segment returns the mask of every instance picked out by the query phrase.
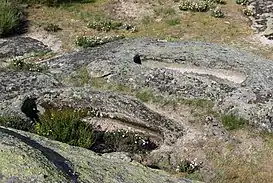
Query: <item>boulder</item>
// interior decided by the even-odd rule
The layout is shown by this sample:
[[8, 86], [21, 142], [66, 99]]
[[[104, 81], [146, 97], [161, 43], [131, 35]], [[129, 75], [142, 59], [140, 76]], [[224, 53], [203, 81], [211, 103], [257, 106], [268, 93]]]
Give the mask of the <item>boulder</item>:
[[158, 170], [151, 169], [133, 161], [132, 162], [123, 160], [123, 158], [117, 158], [117, 156], [101, 156], [83, 148], [71, 146], [66, 144], [51, 140], [29, 133], [17, 130], [6, 128], [0, 126], [0, 163], [0, 182], [31, 182], [35, 183], [50, 182], [58, 182], [89, 183], [102, 182], [125, 183], [141, 183], [145, 182], [158, 183], [177, 183], [198, 182], [172, 176], [165, 172]]
[[38, 52], [49, 52], [50, 50], [48, 47], [41, 42], [37, 40], [27, 37], [13, 37], [3, 39], [5, 38], [0, 39], [0, 59], [3, 58], [13, 57], [18, 56], [22, 56], [27, 53]]

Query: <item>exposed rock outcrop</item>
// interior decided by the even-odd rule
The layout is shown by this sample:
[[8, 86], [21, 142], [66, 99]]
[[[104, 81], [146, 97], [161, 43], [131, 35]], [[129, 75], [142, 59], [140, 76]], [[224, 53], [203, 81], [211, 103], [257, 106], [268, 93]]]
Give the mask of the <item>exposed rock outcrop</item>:
[[3, 182], [31, 182], [35, 183], [46, 182], [64, 182], [81, 183], [108, 182], [127, 183], [131, 182], [138, 183], [148, 182], [155, 183], [167, 183], [165, 182], [175, 183], [198, 182], [180, 178], [175, 178], [162, 171], [150, 169], [134, 161], [130, 162], [118, 157], [122, 157], [122, 155], [118, 156], [99, 156], [89, 150], [77, 147], [70, 146], [59, 142], [49, 140], [45, 138], [32, 134], [12, 129], [0, 127], [0, 181]]
[[[147, 158], [147, 165], [161, 168], [172, 169], [179, 164], [178, 160], [188, 158], [193, 159], [201, 154], [205, 154], [206, 149], [210, 149], [210, 143], [219, 144], [220, 153], [232, 139], [219, 120], [211, 117], [198, 121], [194, 129], [189, 122], [188, 116], [193, 112], [191, 108], [187, 114], [180, 114], [170, 115], [173, 111], [159, 109], [123, 93], [102, 90], [105, 84], [121, 85], [136, 91], [141, 91], [145, 88], [150, 88], [155, 95], [172, 96], [188, 99], [205, 99], [213, 102], [215, 111], [226, 113], [233, 113], [248, 120], [250, 124], [254, 124], [258, 129], [273, 131], [272, 114], [272, 92], [273, 65], [270, 61], [237, 49], [222, 45], [198, 42], [168, 42], [149, 39], [123, 39], [92, 48], [65, 54], [52, 59], [41, 61], [40, 65], [47, 66], [48, 70], [42, 72], [24, 71], [16, 71], [6, 68], [0, 68], [0, 116], [15, 116], [23, 120], [25, 117], [20, 108], [25, 96], [34, 96], [38, 98], [37, 103], [42, 115], [47, 108], [64, 108], [83, 109], [88, 111], [88, 116], [84, 119], [87, 123], [96, 120], [106, 123], [123, 125], [143, 132], [151, 136], [158, 142], [159, 148], [151, 152]], [[30, 177], [23, 175], [17, 178], [23, 181], [50, 182], [49, 171], [54, 171], [51, 178], [61, 182], [78, 179], [84, 182], [129, 182], [128, 177], [135, 182], [169, 182], [187, 181], [162, 177], [164, 173], [147, 169], [138, 164], [134, 165], [127, 161], [127, 157], [121, 156], [126, 161], [119, 164], [120, 160], [111, 161], [112, 155], [107, 156], [110, 160], [98, 156], [89, 151], [55, 142], [27, 133], [14, 130], [1, 128], [2, 138], [1, 146], [6, 149], [2, 157], [10, 156], [10, 149], [5, 144], [9, 142], [21, 154], [21, 150], [17, 148], [16, 144], [36, 153], [38, 148], [37, 160], [30, 171]], [[79, 72], [85, 67], [85, 85], [75, 87], [70, 78]], [[107, 82], [95, 87], [91, 79], [103, 78]], [[132, 59], [136, 53], [140, 53], [142, 64], [135, 64]], [[10, 173], [5, 173], [1, 178], [5, 180], [12, 178]], [[36, 169], [43, 168], [42, 173], [37, 176]], [[11, 169], [12, 163], [5, 159], [5, 164], [10, 164], [7, 169]], [[53, 160], [48, 157], [50, 152], [54, 153]], [[14, 170], [20, 175], [21, 166]], [[32, 158], [36, 154], [28, 156], [26, 161], [31, 162], [28, 158]], [[40, 166], [39, 158], [46, 163]], [[104, 171], [104, 165], [112, 165]], [[148, 173], [143, 176], [138, 175], [144, 171]], [[20, 145], [22, 140], [27, 147]], [[205, 165], [209, 170], [208, 161]], [[207, 160], [204, 155], [201, 160]], [[15, 137], [14, 143], [11, 136]], [[15, 159], [21, 159], [16, 155]], [[140, 177], [135, 178], [133, 174]], [[36, 142], [31, 141], [29, 137]], [[62, 163], [67, 161], [71, 163]]]
[[[144, 87], [150, 87], [156, 92], [168, 95], [175, 95], [187, 98], [203, 98], [211, 100], [216, 103], [215, 107], [223, 112], [232, 112], [250, 121], [250, 123], [255, 124], [260, 128], [269, 131], [273, 130], [272, 123], [269, 119], [271, 115], [272, 105], [271, 98], [273, 85], [272, 80], [273, 76], [271, 70], [273, 69], [273, 65], [270, 61], [246, 52], [226, 46], [215, 44], [196, 42], [167, 42], [145, 39], [129, 39], [110, 43], [94, 48], [64, 55], [60, 57], [47, 62], [52, 73], [60, 73], [58, 75], [68, 76], [74, 73], [78, 68], [85, 67], [87, 68], [91, 76], [98, 73], [105, 74], [111, 74], [108, 78], [108, 82], [121, 83], [134, 88], [140, 89]], [[137, 65], [132, 62], [133, 55], [138, 52], [141, 53], [142, 61], [143, 65]], [[170, 64], [162, 68], [155, 65], [165, 63]], [[185, 68], [192, 68], [186, 71]], [[149, 62], [153, 62], [152, 66]]]
[[25, 37], [11, 37], [13, 38], [1, 39], [0, 40], [0, 59], [3, 58], [13, 57], [17, 56], [21, 56], [27, 53], [36, 52], [49, 52], [50, 50], [47, 46], [42, 43], [41, 42], [31, 38]]
[[250, 17], [250, 18], [252, 22], [252, 28], [258, 32], [256, 33], [260, 33], [269, 39], [272, 39], [273, 37], [273, 4], [271, 0], [249, 0], [248, 9], [250, 9], [254, 15]]

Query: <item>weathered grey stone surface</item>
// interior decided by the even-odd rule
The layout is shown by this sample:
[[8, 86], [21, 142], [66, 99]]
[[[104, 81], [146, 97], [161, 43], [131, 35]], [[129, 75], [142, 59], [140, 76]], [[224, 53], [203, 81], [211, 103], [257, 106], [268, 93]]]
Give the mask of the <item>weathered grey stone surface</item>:
[[[215, 108], [219, 109], [223, 112], [233, 112], [255, 124], [260, 128], [270, 131], [273, 130], [271, 119], [273, 75], [272, 71], [273, 65], [271, 61], [237, 49], [222, 45], [198, 42], [167, 42], [145, 39], [129, 39], [114, 42], [90, 49], [68, 54], [52, 60], [48, 62], [51, 72], [63, 75], [71, 75], [79, 68], [86, 67], [91, 75], [112, 73], [108, 78], [108, 82], [115, 82], [124, 84], [134, 88], [140, 89], [146, 87], [150, 87], [155, 91], [162, 94], [171, 94], [187, 98], [203, 98], [212, 100], [216, 103]], [[202, 74], [191, 72], [182, 72], [168, 68], [157, 68], [156, 64], [152, 68], [144, 63], [156, 60], [158, 64], [162, 63], [179, 64], [179, 66], [188, 68], [195, 67], [205, 70], [213, 69], [220, 74], [228, 70], [244, 77], [242, 82], [233, 82], [229, 80], [217, 77], [211, 74]], [[132, 58], [137, 52], [141, 54], [143, 65], [134, 64]]]
[[137, 100], [125, 95], [119, 94], [112, 92], [108, 92], [96, 91], [87, 89], [79, 88], [68, 88], [63, 90], [59, 89], [45, 92], [39, 95], [40, 100], [38, 101], [41, 103], [49, 103], [54, 105], [59, 108], [68, 107], [75, 109], [88, 109], [90, 113], [98, 117], [103, 118], [107, 118], [119, 120], [121, 122], [130, 124], [136, 127], [140, 127], [148, 130], [154, 133], [160, 140], [167, 139], [172, 141], [179, 137], [183, 135], [183, 128], [181, 124], [180, 125], [171, 120], [166, 117], [159, 114], [153, 111]]
[[[41, 73], [31, 72], [17, 72], [10, 70], [5, 71], [0, 71], [0, 83], [3, 83], [0, 90], [2, 92], [0, 106], [0, 115], [9, 116], [15, 115], [24, 119], [24, 115], [21, 111], [20, 108], [23, 101], [26, 96], [34, 96], [38, 97], [38, 103], [40, 104], [43, 112], [48, 105], [50, 105], [50, 107], [61, 108], [67, 107], [75, 109], [87, 109], [90, 113], [91, 116], [96, 116], [100, 118], [107, 118], [119, 120], [122, 123], [127, 123], [139, 128], [145, 128], [158, 138], [159, 142], [157, 143], [161, 143], [166, 139], [168, 143], [173, 141], [180, 136], [183, 135], [183, 128], [181, 124], [178, 124], [146, 107], [143, 103], [128, 96], [111, 92], [98, 91], [84, 87], [67, 87], [60, 83], [60, 81], [55, 80], [52, 76]], [[11, 82], [6, 82], [8, 80]]]
[[0, 91], [1, 93], [0, 100], [3, 101], [11, 99], [23, 94], [33, 92], [40, 92], [44, 90], [45, 89], [51, 89], [63, 87], [65, 86], [57, 80], [52, 76], [43, 73], [35, 72], [13, 71], [15, 70], [1, 70], [0, 73], [0, 82], [2, 86], [1, 85]]
[[80, 183], [95, 183], [99, 182], [124, 183], [141, 183], [145, 182], [158, 183], [175, 183], [198, 182], [185, 179], [173, 177], [162, 171], [150, 169], [133, 161], [134, 162], [128, 162], [121, 159], [110, 156], [104, 157], [97, 155], [91, 151], [83, 148], [75, 147], [55, 141], [51, 141], [45, 138], [32, 134], [12, 129], [8, 129], [0, 126], [0, 182], [14, 182], [19, 183], [23, 182], [34, 183], [47, 182], [51, 183], [56, 182], [69, 183], [67, 182]]
[[273, 4], [271, 0], [249, 0], [248, 9], [249, 9], [253, 12], [253, 16], [251, 17], [250, 18], [252, 22], [252, 28], [258, 32], [258, 33], [262, 33], [262, 34], [270, 39], [272, 39], [273, 33]]
[[19, 37], [11, 37], [13, 38], [1, 39], [0, 40], [0, 59], [3, 58], [19, 56], [21, 56], [27, 53], [34, 52], [48, 52], [51, 50], [41, 42], [31, 38]]
[[[37, 94], [43, 91], [42, 88], [46, 91], [66, 85], [65, 80], [58, 81], [55, 78], [69, 77], [81, 67], [86, 67], [91, 75], [104, 74], [111, 74], [108, 77], [108, 82], [119, 83], [135, 88], [140, 89], [147, 87], [151, 88], [156, 92], [167, 95], [174, 95], [187, 98], [203, 98], [215, 101], [215, 107], [225, 112], [233, 112], [255, 124], [260, 128], [270, 131], [273, 129], [271, 120], [272, 102], [272, 80], [273, 76], [272, 72], [273, 66], [270, 61], [248, 53], [227, 46], [198, 42], [162, 42], [154, 40], [142, 39], [129, 40], [131, 39], [114, 42], [90, 49], [64, 55], [46, 62], [50, 68], [47, 75], [33, 73], [31, 77], [29, 73], [15, 73], [12, 71], [1, 71], [1, 90], [3, 99], [12, 98], [20, 93], [24, 94], [28, 91], [36, 91]], [[214, 69], [218, 74], [227, 70], [245, 76], [244, 80], [240, 83], [217, 77], [211, 74], [201, 74], [192, 72], [182, 72], [168, 68], [151, 68], [151, 66], [144, 64], [149, 62], [177, 64], [181, 67], [196, 67], [204, 70], [209, 69]], [[141, 53], [143, 65], [133, 64], [132, 59], [136, 52]], [[15, 79], [11, 82], [5, 82], [7, 78]], [[21, 88], [23, 83], [25, 83], [25, 87]], [[20, 78], [17, 82], [15, 78]]]
[[[25, 71], [15, 71], [4, 68], [0, 69], [0, 116], [16, 116], [23, 119], [25, 115], [20, 112], [20, 107], [25, 96], [30, 95], [37, 96], [41, 114], [48, 107], [66, 107], [87, 109], [91, 117], [110, 120], [127, 125], [151, 134], [156, 138], [160, 148], [152, 152], [149, 161], [160, 167], [170, 166], [177, 167], [179, 158], [187, 158], [185, 154], [181, 153], [185, 144], [189, 144], [193, 149], [197, 150], [200, 144], [204, 144], [208, 141], [207, 137], [217, 139], [224, 143], [231, 139], [228, 133], [217, 119], [210, 121], [200, 129], [194, 129], [181, 118], [170, 118], [166, 112], [158, 111], [134, 98], [125, 94], [94, 89], [91, 82], [82, 87], [74, 87], [69, 78], [82, 68], [86, 68], [90, 77], [104, 76], [108, 83], [122, 84], [135, 89], [151, 88], [158, 95], [173, 96], [191, 99], [208, 99], [215, 103], [215, 110], [225, 113], [232, 112], [248, 120], [258, 128], [269, 131], [273, 131], [272, 120], [272, 73], [273, 65], [271, 61], [228, 46], [199, 42], [167, 42], [148, 39], [124, 39], [93, 48], [66, 54], [40, 63], [50, 68], [44, 73]], [[40, 166], [37, 161], [32, 167], [43, 168], [41, 176], [20, 176], [23, 182], [33, 181], [40, 182], [46, 181], [48, 172], [54, 171], [51, 178], [60, 182], [64, 180], [73, 179], [75, 175], [63, 176], [63, 171], [79, 172], [79, 177], [83, 182], [94, 181], [126, 182], [125, 175], [129, 177], [135, 173], [125, 167], [131, 165], [125, 157], [121, 158], [124, 164], [121, 165], [122, 173], [109, 174], [110, 179], [105, 176], [103, 168], [105, 164], [113, 165], [106, 159], [114, 156], [97, 157], [103, 159], [101, 166], [92, 165], [94, 153], [65, 145], [53, 145], [59, 144], [34, 135], [16, 131], [35, 139], [42, 139], [37, 141], [48, 148], [46, 152], [53, 150], [63, 157], [63, 162], [69, 160], [68, 164], [57, 163], [52, 160], [46, 160], [48, 155], [41, 153], [36, 155], [47, 162]], [[1, 146], [6, 147], [5, 141], [12, 143], [11, 136], [17, 139], [22, 137], [2, 129], [3, 135]], [[151, 174], [151, 181], [142, 176], [138, 179], [130, 178], [136, 182], [158, 182], [158, 178]], [[133, 57], [136, 53], [140, 53], [143, 65], [133, 63]], [[137, 176], [144, 170], [134, 168]], [[11, 178], [9, 173], [5, 173], [3, 180]], [[35, 170], [30, 169], [31, 175], [37, 175]], [[10, 156], [10, 151], [2, 157]], [[43, 148], [36, 144], [35, 149]], [[85, 161], [76, 159], [77, 155]], [[5, 160], [6, 164], [10, 164], [9, 160]], [[163, 182], [168, 180], [162, 178]], [[91, 173], [95, 171], [95, 175]]]

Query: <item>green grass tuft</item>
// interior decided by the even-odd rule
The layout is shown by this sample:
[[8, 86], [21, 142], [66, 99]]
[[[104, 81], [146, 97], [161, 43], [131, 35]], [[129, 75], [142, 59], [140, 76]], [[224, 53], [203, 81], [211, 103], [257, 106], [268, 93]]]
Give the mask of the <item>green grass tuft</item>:
[[61, 110], [59, 111], [55, 109], [49, 109], [51, 110], [46, 110], [45, 114], [41, 118], [41, 122], [36, 124], [35, 131], [38, 135], [42, 135], [51, 139], [60, 141], [74, 146], [78, 146], [86, 148], [90, 148], [95, 141], [95, 137], [93, 134], [93, 128], [91, 125], [81, 121], [81, 118], [87, 115], [87, 112], [83, 110], [78, 110], [78, 111], [70, 109]]
[[180, 18], [178, 17], [175, 18], [167, 19], [166, 22], [168, 25], [172, 26], [180, 24]]
[[176, 12], [174, 8], [170, 7], [162, 7], [154, 9], [154, 14], [157, 16], [161, 16], [165, 17], [169, 16], [176, 15]]
[[33, 62], [24, 60], [24, 58], [20, 59], [15, 59], [11, 61], [8, 67], [8, 68], [19, 71], [19, 70], [24, 71], [41, 72], [43, 72], [47, 70], [49, 68], [46, 66], [42, 66], [38, 64], [34, 63]]
[[69, 80], [76, 86], [85, 86], [83, 85], [88, 84], [91, 78], [89, 75], [89, 73], [86, 67], [83, 67], [81, 68], [75, 71], [77, 72], [71, 76]]
[[80, 36], [76, 38], [75, 44], [80, 47], [86, 48], [90, 47], [94, 47], [100, 45], [113, 41], [121, 39], [125, 38], [124, 37], [123, 35], [118, 35], [116, 36], [112, 36], [108, 37], [108, 36], [103, 37], [99, 37], [93, 36], [92, 37]]
[[136, 98], [137, 98], [142, 101], [145, 102], [147, 102], [155, 100], [155, 96], [152, 89], [148, 88], [141, 90], [136, 92]]
[[247, 120], [244, 119], [237, 116], [233, 114], [228, 115], [226, 114], [225, 114], [221, 116], [221, 120], [225, 128], [229, 130], [234, 130], [243, 128], [247, 123]]
[[144, 16], [141, 21], [143, 25], [148, 25], [153, 23], [154, 22], [154, 18], [153, 18], [150, 16]]
[[17, 4], [13, 3], [12, 1], [0, 0], [0, 37], [3, 37], [14, 33], [18, 31], [21, 23], [22, 17], [22, 12]]

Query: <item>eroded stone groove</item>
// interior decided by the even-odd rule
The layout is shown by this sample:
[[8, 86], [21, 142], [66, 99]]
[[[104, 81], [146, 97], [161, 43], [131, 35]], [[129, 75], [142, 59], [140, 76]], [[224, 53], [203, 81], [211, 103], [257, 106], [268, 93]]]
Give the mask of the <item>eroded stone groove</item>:
[[[211, 105], [202, 105], [202, 100], [215, 103], [214, 110], [223, 113], [233, 113], [246, 119], [260, 129], [273, 131], [272, 119], [273, 115], [272, 91], [273, 87], [273, 66], [272, 62], [237, 49], [222, 45], [198, 42], [165, 42], [148, 39], [124, 39], [89, 49], [62, 55], [56, 58], [44, 61], [41, 65], [48, 65], [49, 69], [44, 73], [24, 71], [15, 71], [5, 68], [0, 70], [0, 115], [25, 117], [20, 110], [20, 106], [25, 96], [34, 96], [38, 98], [41, 114], [48, 108], [67, 108], [88, 110], [90, 115], [83, 119], [86, 123], [99, 122], [107, 127], [108, 123], [116, 125], [121, 129], [131, 128], [151, 136], [158, 142], [160, 148], [152, 150], [147, 158], [138, 157], [140, 162], [148, 166], [170, 169], [176, 168], [182, 158], [194, 157], [206, 154], [205, 150], [212, 151], [211, 143], [219, 142], [219, 152], [232, 142], [232, 138], [219, 119], [209, 116], [192, 120], [192, 116], [199, 112], [198, 108], [202, 107], [211, 109]], [[156, 176], [156, 182], [186, 182], [183, 180], [174, 180], [162, 175], [159, 179], [154, 172], [139, 165], [133, 167], [132, 159], [124, 154], [125, 158], [111, 161], [105, 158], [108, 154], [102, 157], [95, 155], [91, 151], [48, 140], [42, 137], [16, 130], [11, 131], [29, 136], [44, 147], [48, 147], [65, 158], [69, 163], [56, 160], [52, 162], [45, 155], [22, 140], [0, 133], [1, 139], [9, 139], [14, 138], [15, 143], [11, 146], [1, 143], [1, 157], [14, 157], [14, 151], [10, 151], [10, 147], [23, 154], [22, 147], [39, 157], [43, 168], [53, 169], [57, 167], [66, 171], [80, 171], [79, 177], [83, 183], [92, 181], [103, 182], [105, 177], [101, 177], [101, 172], [111, 172], [107, 181], [112, 182], [122, 180], [126, 182], [139, 181], [139, 177], [143, 178], [143, 182], [150, 182], [150, 176]], [[142, 92], [143, 96], [147, 98], [161, 95], [165, 97], [182, 98], [189, 103], [196, 102], [198, 107], [182, 103], [177, 113], [175, 104], [172, 109], [162, 106], [153, 106], [154, 103], [144, 103], [136, 99], [137, 95]], [[41, 180], [50, 180], [54, 179], [64, 183], [68, 179], [58, 172], [51, 177], [47, 177], [47, 169], [38, 170], [44, 174], [34, 179]], [[82, 67], [86, 72], [78, 76], [85, 81], [83, 85], [75, 87], [68, 78], [78, 72]], [[26, 161], [19, 155], [20, 166], [37, 174], [36, 170], [24, 166], [34, 159]], [[133, 63], [133, 56], [138, 52], [142, 61], [142, 65]], [[96, 84], [95, 75], [103, 76], [104, 82]], [[3, 158], [5, 165], [12, 163], [9, 158]], [[250, 144], [239, 144], [249, 150]], [[113, 91], [104, 91], [109, 85]], [[129, 90], [120, 90], [121, 85]], [[115, 175], [110, 171], [115, 168]], [[136, 92], [127, 96], [130, 91]], [[29, 177], [21, 179], [29, 181]], [[34, 164], [35, 168], [41, 166]], [[118, 170], [119, 176], [115, 176]], [[137, 173], [137, 179], [133, 178]], [[127, 171], [124, 175], [123, 169]], [[178, 114], [181, 110], [183, 114]], [[207, 161], [206, 166], [210, 166]]]
[[[217, 44], [197, 42], [165, 42], [149, 39], [125, 39], [106, 44], [92, 49], [65, 55], [62, 57], [48, 61], [47, 63], [54, 72], [70, 74], [75, 72], [74, 68], [86, 67], [90, 73], [101, 73], [103, 74], [112, 73], [106, 80], [111, 83], [120, 83], [133, 88], [140, 90], [146, 87], [152, 88], [153, 91], [166, 95], [175, 95], [187, 98], [202, 98], [215, 101], [217, 103], [216, 108], [226, 112], [234, 112], [243, 117], [252, 121], [259, 121], [264, 123], [265, 121], [258, 111], [263, 110], [264, 106], [258, 106], [251, 101], [268, 102], [268, 96], [273, 87], [273, 76], [272, 72], [273, 68], [272, 62], [241, 50], [235, 49], [231, 47]], [[184, 72], [179, 72], [164, 68], [159, 68], [156, 65], [152, 68], [145, 66], [145, 62], [150, 60], [167, 64], [182, 64], [186, 66], [192, 66], [203, 69], [201, 74]], [[220, 71], [229, 71], [224, 77], [228, 74], [230, 80], [224, 79], [219, 76], [212, 75], [215, 70]], [[143, 61], [143, 65], [133, 64], [133, 56], [138, 52]], [[207, 69], [210, 73], [206, 74], [202, 74]], [[266, 121], [267, 125], [262, 125], [259, 127], [270, 126]], [[56, 63], [63, 65], [57, 67]]]
[[[61, 87], [68, 84], [65, 80], [51, 83], [56, 77], [61, 78], [66, 78], [72, 75], [80, 68], [85, 67], [91, 76], [94, 73], [110, 74], [105, 78], [109, 83], [125, 85], [141, 91], [145, 86], [150, 88], [155, 92], [165, 95], [174, 95], [187, 98], [201, 98], [215, 101], [217, 109], [228, 112], [235, 112], [249, 120], [265, 122], [264, 117], [260, 115], [268, 105], [272, 105], [269, 97], [273, 87], [273, 73], [272, 75], [273, 66], [270, 61], [246, 52], [223, 45], [198, 42], [164, 42], [148, 39], [125, 39], [105, 44], [91, 49], [70, 53], [47, 61], [42, 64], [48, 64], [50, 75], [46, 76], [48, 78], [42, 85], [43, 75], [38, 80], [36, 75], [28, 73], [22, 74], [22, 76], [27, 75], [26, 79], [21, 79], [19, 83], [13, 82], [7, 83], [2, 80], [2, 96], [7, 99], [11, 99], [23, 91], [20, 87], [21, 82], [34, 87], [26, 89], [40, 94], [42, 86]], [[145, 66], [145, 62], [150, 60], [167, 64], [181, 64], [191, 68], [202, 68], [202, 73], [188, 72], [178, 72], [171, 69], [156, 67], [152, 68]], [[218, 76], [213, 75], [215, 70], [220, 71], [228, 71], [229, 80], [220, 77], [217, 71]], [[143, 61], [143, 65], [133, 63], [133, 57], [136, 53], [140, 53], [140, 56]], [[11, 71], [1, 73], [4, 79]], [[15, 74], [16, 78], [10, 74], [14, 80], [21, 75]], [[206, 68], [209, 72], [207, 74], [203, 73]], [[269, 121], [266, 125], [261, 125], [262, 127], [269, 126]], [[230, 80], [236, 80], [237, 82], [231, 82]], [[5, 90], [9, 88], [15, 88], [11, 90]], [[37, 79], [28, 80], [33, 77]], [[262, 105], [255, 105], [260, 102]], [[104, 105], [109, 105], [109, 103], [104, 103]], [[114, 112], [112, 108], [110, 111]]]
[[162, 68], [169, 69], [181, 72], [182, 73], [194, 73], [204, 75], [211, 75], [221, 79], [228, 80], [232, 82], [237, 83], [239, 84], [243, 82], [246, 78], [245, 74], [238, 72], [229, 70], [221, 69], [201, 68], [203, 67], [191, 66], [187, 65], [177, 64], [162, 62], [151, 61], [148, 61], [144, 62], [144, 64], [145, 66], [153, 68]]
[[[55, 90], [40, 96], [40, 103], [50, 103], [54, 104], [53, 108], [60, 108], [60, 109], [68, 107], [74, 109], [81, 109], [88, 110], [89, 114], [96, 117], [102, 118], [106, 118], [116, 120], [123, 124], [131, 126], [137, 129], [141, 129], [148, 132], [152, 132], [156, 137], [162, 141], [167, 140], [168, 142], [173, 141], [180, 136], [183, 135], [183, 126], [153, 111], [144, 105], [140, 102], [129, 97], [114, 93], [110, 92], [101, 92], [89, 90], [80, 90], [82, 89], [73, 90], [68, 88], [64, 90]], [[170, 139], [169, 133], [173, 135], [174, 139]], [[67, 98], [64, 96], [71, 96], [75, 96]]]

